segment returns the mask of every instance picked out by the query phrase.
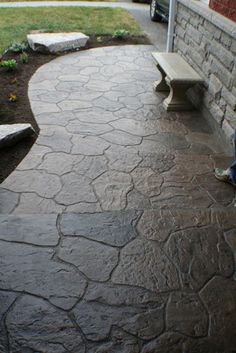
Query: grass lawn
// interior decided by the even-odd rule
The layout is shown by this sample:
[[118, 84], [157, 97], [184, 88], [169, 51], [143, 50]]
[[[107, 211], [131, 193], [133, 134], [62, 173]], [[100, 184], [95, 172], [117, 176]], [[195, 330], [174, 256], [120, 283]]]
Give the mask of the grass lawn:
[[[0, 4], [2, 2], [18, 2], [25, 1], [23, 2], [32, 1], [49, 1], [47, 0], [0, 0]], [[105, 1], [112, 2], [116, 0], [68, 0], [71, 1], [96, 1], [103, 2]], [[58, 1], [56, 0], [48, 0], [51, 1]], [[67, 0], [59, 0], [62, 1], [69, 1]]]
[[126, 10], [117, 8], [115, 9], [107, 8], [69, 7], [55, 7], [51, 8], [0, 8], [0, 53], [1, 53], [14, 42], [21, 42], [26, 40], [26, 35], [33, 31], [39, 30], [45, 32], [61, 32], [80, 31], [88, 35], [95, 35], [99, 36], [106, 35], [112, 35], [118, 29], [123, 29], [128, 30], [131, 36], [141, 36], [143, 33], [139, 26], [130, 14]]

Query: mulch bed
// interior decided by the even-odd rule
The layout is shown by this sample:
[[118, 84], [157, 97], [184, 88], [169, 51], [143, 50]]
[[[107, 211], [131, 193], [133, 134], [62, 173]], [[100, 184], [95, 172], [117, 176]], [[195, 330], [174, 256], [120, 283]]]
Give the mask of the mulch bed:
[[[0, 149], [0, 183], [12, 172], [26, 155], [34, 143], [39, 132], [39, 128], [30, 108], [28, 97], [28, 83], [31, 77], [39, 67], [57, 57], [58, 55], [36, 53], [29, 49], [25, 50], [30, 58], [27, 64], [20, 63], [19, 54], [13, 53], [6, 53], [3, 57], [4, 60], [13, 59], [17, 60], [17, 68], [13, 71], [7, 71], [4, 69], [0, 68], [0, 124], [25, 123], [31, 123], [36, 132], [35, 136], [27, 138], [19, 142], [11, 147]], [[98, 42], [96, 38], [91, 37], [87, 44], [86, 49], [104, 46], [131, 44], [149, 44], [147, 37], [132, 37], [121, 40], [116, 39], [106, 36], [108, 37], [102, 37], [102, 41]], [[9, 97], [10, 93], [16, 95], [17, 99], [15, 102], [10, 102]]]

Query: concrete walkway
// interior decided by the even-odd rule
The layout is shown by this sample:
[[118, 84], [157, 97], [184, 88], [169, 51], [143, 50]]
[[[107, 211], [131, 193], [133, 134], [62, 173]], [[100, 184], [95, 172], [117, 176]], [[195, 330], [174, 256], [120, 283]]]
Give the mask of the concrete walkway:
[[229, 161], [208, 123], [197, 113], [166, 113], [161, 105], [164, 96], [155, 94], [152, 89], [152, 81], [160, 77], [151, 58], [152, 46], [123, 46], [93, 49], [61, 57], [41, 67], [30, 80], [29, 95], [33, 111], [42, 132], [29, 154], [0, 187], [0, 353], [26, 353], [41, 352], [48, 353], [172, 353], [176, 352], [197, 353], [227, 353], [235, 351], [236, 310], [235, 256], [236, 212], [232, 205], [234, 194], [233, 188], [214, 179], [212, 172], [214, 166], [227, 165]]

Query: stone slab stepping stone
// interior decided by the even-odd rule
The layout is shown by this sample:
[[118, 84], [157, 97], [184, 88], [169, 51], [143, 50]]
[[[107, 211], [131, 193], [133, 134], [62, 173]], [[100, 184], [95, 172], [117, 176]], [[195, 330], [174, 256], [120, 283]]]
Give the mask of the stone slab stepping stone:
[[31, 125], [32, 124], [9, 124], [5, 125], [0, 125], [0, 148], [10, 146], [14, 144], [20, 140], [34, 133], [36, 133]]
[[57, 52], [61, 52], [73, 49], [76, 49], [85, 46], [89, 37], [79, 32], [72, 32], [70, 33], [45, 33], [31, 34], [27, 35], [27, 38], [29, 45], [34, 51], [55, 53]]

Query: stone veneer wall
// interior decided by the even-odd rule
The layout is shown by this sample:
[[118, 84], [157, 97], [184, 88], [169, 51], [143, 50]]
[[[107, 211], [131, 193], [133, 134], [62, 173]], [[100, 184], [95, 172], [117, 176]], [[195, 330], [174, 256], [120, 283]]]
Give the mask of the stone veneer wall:
[[194, 0], [177, 0], [177, 13], [175, 30], [174, 51], [179, 52], [204, 79], [205, 83], [202, 87], [198, 86], [190, 92], [190, 97], [195, 105], [207, 116], [211, 115], [216, 123], [221, 127], [225, 134], [228, 141], [236, 128], [236, 24], [210, 9], [207, 5]]

